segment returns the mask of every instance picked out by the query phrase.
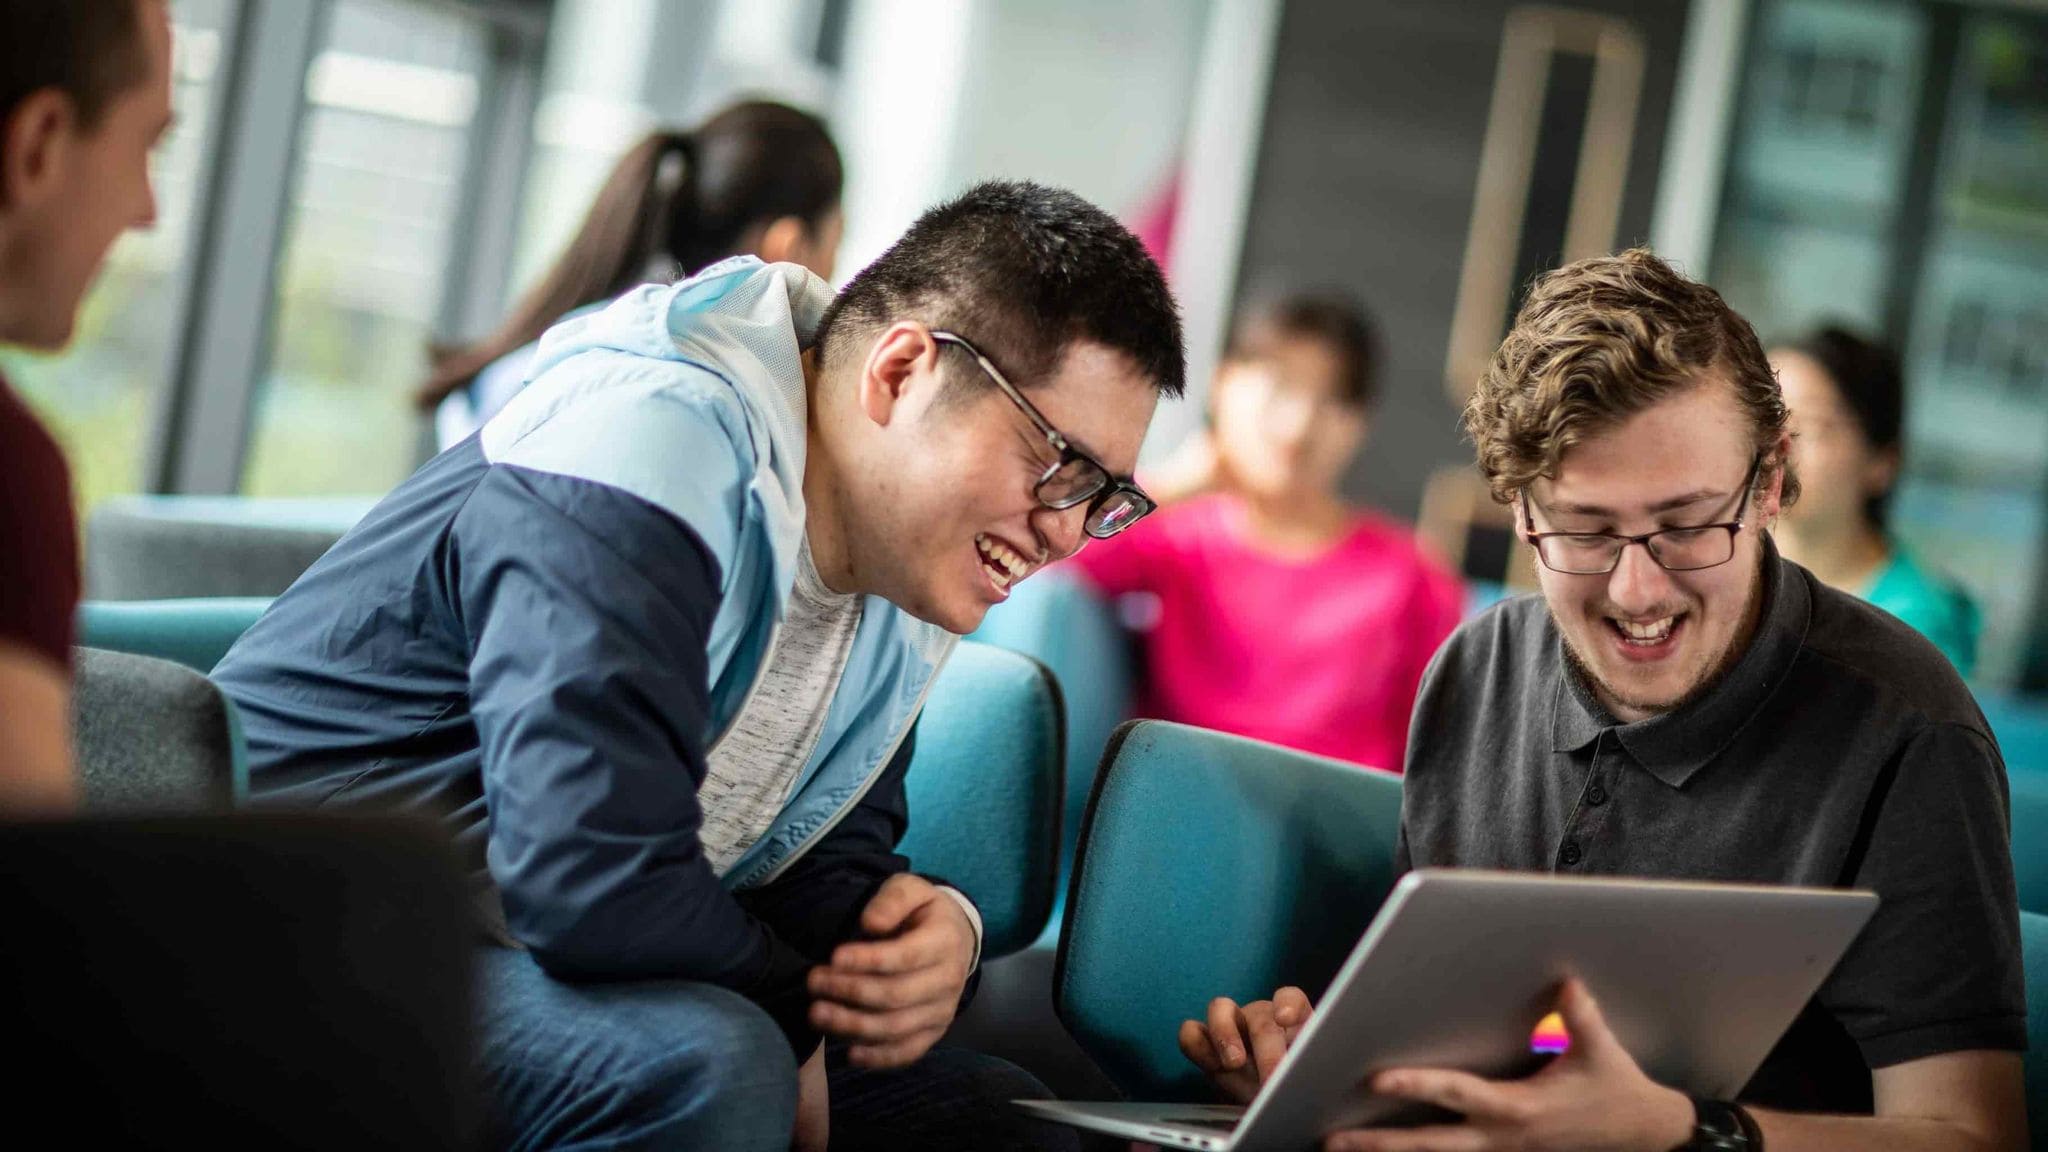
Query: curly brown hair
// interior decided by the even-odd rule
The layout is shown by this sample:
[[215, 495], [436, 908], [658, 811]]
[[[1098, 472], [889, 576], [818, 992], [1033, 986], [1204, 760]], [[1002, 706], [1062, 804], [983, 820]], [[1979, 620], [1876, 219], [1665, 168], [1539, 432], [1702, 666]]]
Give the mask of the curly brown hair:
[[1554, 477], [1562, 457], [1576, 444], [1609, 429], [1666, 398], [1716, 377], [1727, 380], [1754, 423], [1755, 450], [1763, 459], [1756, 483], [1766, 487], [1774, 469], [1783, 469], [1782, 505], [1796, 501], [1800, 487], [1790, 462], [1775, 450], [1787, 431], [1788, 411], [1754, 328], [1712, 288], [1688, 278], [1643, 247], [1615, 255], [1584, 259], [1538, 277], [1464, 411], [1464, 425], [1494, 499], [1505, 504], [1539, 477]]

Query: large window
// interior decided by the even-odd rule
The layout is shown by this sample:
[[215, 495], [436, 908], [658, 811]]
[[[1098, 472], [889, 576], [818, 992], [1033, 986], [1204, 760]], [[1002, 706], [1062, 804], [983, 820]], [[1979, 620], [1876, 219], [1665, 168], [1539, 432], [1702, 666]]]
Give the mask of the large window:
[[107, 496], [140, 489], [146, 439], [170, 362], [180, 296], [180, 274], [192, 234], [200, 181], [212, 131], [210, 97], [221, 63], [221, 36], [228, 14], [228, 0], [173, 0], [175, 124], [160, 145], [153, 164], [159, 219], [153, 231], [126, 234], [110, 252], [99, 280], [85, 302], [73, 346], [60, 357], [34, 357], [11, 350], [4, 352], [6, 374], [49, 424], [69, 455], [75, 492], [82, 509]]
[[1745, 132], [1733, 155], [1729, 197], [1714, 264], [1715, 279], [1746, 314], [1774, 329], [1797, 330], [1825, 316], [1875, 330], [1885, 319], [1885, 284], [1906, 183], [1926, 18], [1911, 7], [1846, 0], [1800, 0], [1763, 9], [1743, 105]]
[[551, 0], [171, 0], [175, 122], [154, 159], [159, 225], [118, 241], [84, 306], [74, 346], [56, 358], [0, 349], [0, 366], [66, 445], [83, 511], [124, 491], [378, 494], [402, 478], [419, 459], [424, 424], [409, 401], [435, 338], [473, 334], [502, 304]]
[[[606, 0], [173, 0], [177, 125], [158, 155], [159, 227], [119, 242], [86, 305], [77, 344], [60, 358], [6, 352], [0, 366], [47, 418], [70, 452], [83, 506], [123, 492], [374, 495], [390, 490], [422, 459], [430, 423], [412, 402], [435, 343], [480, 337], [502, 318], [510, 293], [554, 259], [617, 157], [650, 126], [690, 124], [738, 96], [768, 96], [825, 113], [840, 141], [848, 170], [845, 274], [880, 250], [924, 207], [981, 176], [1028, 175], [1057, 180], [1130, 217], [1165, 249], [1182, 205], [1180, 175], [1195, 74], [1217, 4], [1151, 0], [1107, 8], [1086, 0]], [[1017, 98], [1014, 76], [1052, 77], [1063, 98]], [[926, 83], [902, 85], [905, 44], [916, 45]]]
[[1769, 335], [1788, 333], [1822, 319], [1846, 320], [1903, 348], [1909, 387], [1906, 468], [1893, 510], [1893, 530], [1926, 563], [1964, 582], [1984, 612], [1978, 678], [1996, 687], [2048, 688], [2048, 19], [2037, 13], [1951, 3], [1868, 0], [1773, 0], [1758, 12], [1712, 276], [1731, 301]]
[[404, 477], [418, 460], [420, 420], [408, 397], [425, 370], [427, 348], [440, 327], [448, 266], [462, 213], [462, 191], [489, 48], [489, 28], [462, 12], [388, 0], [340, 0], [306, 81], [307, 112], [300, 131], [297, 176], [284, 252], [270, 364], [261, 387], [243, 489], [259, 496], [382, 492]]
[[1939, 158], [1926, 215], [1926, 236], [1905, 344], [1912, 387], [1910, 471], [1899, 512], [1921, 543], [1973, 580], [1986, 609], [1987, 626], [1981, 654], [1989, 670], [2048, 689], [2048, 421], [2048, 22], [1975, 11], [1961, 21]]

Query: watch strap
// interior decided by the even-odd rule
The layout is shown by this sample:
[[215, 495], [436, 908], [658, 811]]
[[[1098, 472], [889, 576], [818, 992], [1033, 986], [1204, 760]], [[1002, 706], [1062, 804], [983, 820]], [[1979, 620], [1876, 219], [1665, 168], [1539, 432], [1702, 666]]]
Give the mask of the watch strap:
[[1753, 1117], [1740, 1104], [1692, 1096], [1695, 1115], [1695, 1126], [1692, 1138], [1671, 1152], [1762, 1152], [1764, 1146], [1762, 1134]]

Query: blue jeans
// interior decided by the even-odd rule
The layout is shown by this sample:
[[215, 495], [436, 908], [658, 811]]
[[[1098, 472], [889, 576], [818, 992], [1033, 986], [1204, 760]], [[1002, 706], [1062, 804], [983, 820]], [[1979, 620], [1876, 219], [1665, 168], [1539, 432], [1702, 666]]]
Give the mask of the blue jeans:
[[[491, 1147], [509, 1149], [640, 1149], [786, 1152], [795, 1120], [796, 1066], [782, 1033], [763, 1011], [739, 995], [710, 985], [675, 980], [583, 985], [553, 981], [523, 952], [487, 947], [478, 954], [483, 1013], [482, 1062], [490, 1102]], [[1048, 1096], [1035, 1079], [1010, 1064], [971, 1051], [941, 1046], [909, 1068], [877, 1073], [847, 1067], [840, 1053], [827, 1049], [834, 1152], [868, 1149], [1071, 1149], [1079, 1146], [1072, 1130], [1029, 1122], [1006, 1103], [1009, 1099]]]

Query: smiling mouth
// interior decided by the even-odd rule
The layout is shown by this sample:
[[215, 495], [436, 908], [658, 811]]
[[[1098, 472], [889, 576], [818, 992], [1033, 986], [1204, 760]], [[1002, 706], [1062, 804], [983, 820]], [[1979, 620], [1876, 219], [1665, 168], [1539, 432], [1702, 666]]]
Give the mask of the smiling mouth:
[[1624, 648], [1647, 655], [1670, 644], [1675, 633], [1685, 618], [1684, 612], [1654, 619], [1641, 621], [1604, 617], [1605, 621]]
[[1006, 595], [1011, 587], [1031, 574], [1035, 565], [1001, 540], [981, 532], [975, 539], [975, 544], [984, 575], [999, 593]]

